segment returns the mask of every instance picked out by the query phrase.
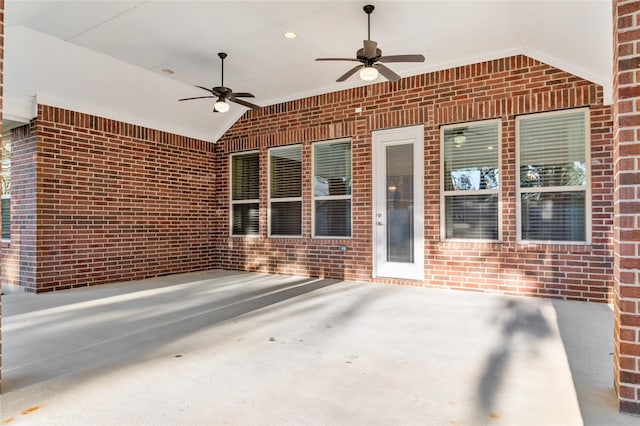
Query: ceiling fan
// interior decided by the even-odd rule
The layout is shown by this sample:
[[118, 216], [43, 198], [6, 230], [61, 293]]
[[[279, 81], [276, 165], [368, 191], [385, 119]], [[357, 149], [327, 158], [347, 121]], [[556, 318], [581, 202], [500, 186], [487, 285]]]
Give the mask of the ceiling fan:
[[402, 62], [424, 62], [425, 58], [422, 54], [418, 54], [383, 56], [381, 50], [377, 48], [377, 42], [371, 40], [370, 33], [370, 16], [374, 9], [374, 5], [367, 5], [362, 8], [368, 17], [368, 39], [364, 41], [364, 47], [360, 49], [356, 52], [356, 58], [317, 58], [316, 61], [348, 61], [361, 62], [362, 65], [358, 65], [348, 71], [336, 80], [338, 83], [344, 81], [360, 70], [360, 78], [365, 81], [373, 81], [378, 77], [378, 73], [382, 74], [388, 81], [396, 81], [402, 78], [383, 63]]
[[491, 130], [487, 130], [482, 128], [482, 126], [466, 126], [462, 127], [458, 127], [447, 132], [451, 138], [451, 141], [458, 147], [459, 147], [466, 142], [468, 138], [481, 139], [485, 139], [491, 136]]
[[233, 102], [252, 109], [257, 109], [261, 107], [259, 106], [238, 98], [254, 98], [253, 94], [245, 92], [234, 92], [229, 88], [224, 86], [224, 60], [227, 56], [227, 54], [221, 51], [218, 55], [221, 60], [222, 77], [221, 78], [221, 86], [214, 87], [210, 89], [202, 86], [195, 86], [211, 93], [211, 95], [179, 99], [179, 101], [183, 101], [196, 99], [217, 98], [217, 100], [214, 105], [214, 112], [225, 112], [229, 110], [230, 106], [226, 101]]

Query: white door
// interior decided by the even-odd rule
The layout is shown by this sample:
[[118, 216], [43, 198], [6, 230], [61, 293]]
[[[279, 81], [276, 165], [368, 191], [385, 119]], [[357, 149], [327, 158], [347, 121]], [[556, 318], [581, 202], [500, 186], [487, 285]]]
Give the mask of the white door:
[[424, 279], [424, 226], [423, 153], [424, 127], [420, 126], [400, 128], [373, 132], [372, 140], [373, 148], [374, 244], [374, 276], [418, 280]]

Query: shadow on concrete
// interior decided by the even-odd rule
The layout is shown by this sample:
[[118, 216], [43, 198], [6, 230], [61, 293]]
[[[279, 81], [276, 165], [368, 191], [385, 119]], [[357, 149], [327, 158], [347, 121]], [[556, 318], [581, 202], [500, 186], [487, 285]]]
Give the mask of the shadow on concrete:
[[530, 342], [531, 348], [535, 350], [536, 341], [551, 337], [551, 328], [547, 321], [542, 314], [539, 307], [514, 300], [504, 301], [503, 307], [494, 318], [495, 325], [500, 328], [500, 338], [498, 343], [490, 353], [484, 365], [483, 372], [477, 386], [477, 392], [479, 396], [477, 409], [478, 419], [489, 419], [494, 411], [496, 399], [502, 387], [505, 377], [505, 373], [515, 349], [515, 338], [520, 335]]
[[[339, 283], [339, 280], [304, 278], [283, 278], [270, 280], [263, 277], [252, 277], [254, 286], [242, 291], [246, 282], [234, 282], [233, 289], [226, 293], [224, 287], [205, 282], [199, 283], [185, 290], [184, 286], [174, 288], [168, 287], [159, 293], [151, 293], [131, 299], [126, 296], [137, 295], [133, 292], [120, 296], [106, 297], [93, 302], [86, 300], [75, 305], [55, 306], [33, 313], [45, 321], [30, 322], [29, 313], [18, 314], [6, 324], [7, 333], [16, 331], [17, 341], [7, 341], [3, 372], [3, 393], [9, 393], [59, 376], [83, 372], [97, 375], [101, 369], [130, 364], [143, 360], [147, 354], [177, 339], [224, 322]], [[19, 357], [11, 355], [16, 347], [26, 348], [35, 347], [48, 349], [46, 353], [24, 354]], [[256, 282], [265, 281], [256, 288]]]

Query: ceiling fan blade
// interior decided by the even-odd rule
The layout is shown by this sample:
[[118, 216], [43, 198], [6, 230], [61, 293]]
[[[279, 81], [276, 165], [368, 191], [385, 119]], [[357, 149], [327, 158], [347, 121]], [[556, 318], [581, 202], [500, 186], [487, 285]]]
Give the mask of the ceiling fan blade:
[[256, 97], [252, 94], [247, 92], [239, 92], [237, 93], [232, 93], [228, 96], [231, 98], [246, 97], [252, 98]]
[[202, 89], [210, 93], [215, 94], [210, 88], [208, 88], [201, 86], [198, 85], [194, 86]]
[[252, 109], [257, 109], [262, 108], [259, 106], [246, 101], [239, 99], [231, 98], [227, 99], [230, 101], [241, 105]]
[[374, 65], [378, 70], [387, 80], [392, 81], [397, 81], [401, 79], [401, 77], [393, 71], [384, 65], [378, 63]]
[[376, 57], [377, 49], [377, 42], [370, 40], [364, 40], [364, 55], [368, 58], [374, 58]]
[[359, 65], [351, 69], [337, 79], [336, 82], [340, 82], [344, 81], [350, 77], [354, 74], [360, 69], [362, 68], [362, 65]]
[[352, 61], [359, 62], [359, 60], [355, 58], [317, 58], [314, 60], [319, 61]]
[[418, 54], [411, 54], [409, 55], [398, 55], [384, 56], [379, 59], [378, 62], [386, 63], [397, 62], [424, 62], [425, 60], [424, 55]]
[[180, 99], [177, 101], [182, 101], [198, 99], [211, 98], [217, 98], [217, 96], [202, 96], [200, 97], [193, 97]]

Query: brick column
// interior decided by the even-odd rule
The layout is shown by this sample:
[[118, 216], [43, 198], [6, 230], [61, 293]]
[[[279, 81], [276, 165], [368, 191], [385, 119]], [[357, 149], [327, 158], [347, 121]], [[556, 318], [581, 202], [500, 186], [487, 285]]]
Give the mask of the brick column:
[[614, 46], [614, 242], [615, 344], [614, 379], [621, 411], [640, 414], [640, 84], [640, 0], [613, 0]]

